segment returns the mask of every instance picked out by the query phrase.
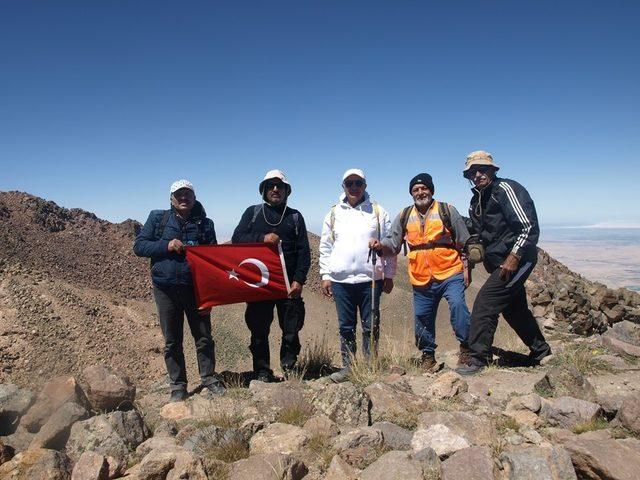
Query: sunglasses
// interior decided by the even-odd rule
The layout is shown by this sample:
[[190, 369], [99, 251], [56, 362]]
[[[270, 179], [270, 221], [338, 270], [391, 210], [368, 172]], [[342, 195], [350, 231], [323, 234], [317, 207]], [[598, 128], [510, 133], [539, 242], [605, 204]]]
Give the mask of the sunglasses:
[[271, 190], [277, 187], [279, 190], [283, 190], [285, 188], [285, 184], [281, 182], [269, 182], [265, 184], [265, 187], [267, 191]]
[[355, 186], [359, 188], [363, 186], [364, 185], [364, 181], [362, 180], [345, 180], [343, 183], [343, 184], [346, 188], [350, 188], [355, 185]]
[[492, 166], [475, 166], [473, 167], [472, 167], [466, 172], [464, 176], [467, 178], [473, 178], [478, 172], [482, 174], [486, 174], [492, 170]]

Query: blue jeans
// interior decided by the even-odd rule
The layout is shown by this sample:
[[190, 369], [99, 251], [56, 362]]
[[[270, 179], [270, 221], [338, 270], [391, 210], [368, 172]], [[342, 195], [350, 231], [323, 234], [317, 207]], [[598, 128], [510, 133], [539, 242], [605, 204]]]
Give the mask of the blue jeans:
[[463, 272], [441, 281], [434, 280], [426, 286], [422, 287], [413, 286], [413, 298], [415, 318], [415, 333], [416, 345], [421, 352], [430, 354], [434, 353], [436, 347], [435, 338], [435, 323], [437, 311], [440, 300], [444, 296], [449, 305], [450, 313], [450, 320], [456, 337], [462, 346], [467, 347], [470, 324], [470, 313], [465, 301]]
[[377, 322], [372, 328], [372, 282], [366, 282], [353, 284], [332, 282], [332, 291], [337, 311], [340, 335], [342, 360], [344, 366], [349, 366], [356, 351], [356, 332], [357, 310], [360, 311], [361, 322], [363, 335], [363, 352], [366, 358], [370, 356], [372, 345], [374, 352], [377, 352], [377, 345], [379, 337], [379, 301], [382, 290], [382, 280], [375, 281], [375, 291], [374, 306]]

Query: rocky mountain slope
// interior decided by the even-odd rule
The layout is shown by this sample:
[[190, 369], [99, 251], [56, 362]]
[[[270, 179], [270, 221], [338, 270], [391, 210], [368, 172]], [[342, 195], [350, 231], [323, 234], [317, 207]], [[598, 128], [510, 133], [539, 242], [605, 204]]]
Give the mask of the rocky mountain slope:
[[[411, 291], [402, 257], [394, 291], [382, 300], [383, 338], [379, 363], [359, 363], [346, 383], [334, 385], [324, 376], [336, 361], [337, 334], [334, 305], [320, 296], [316, 269], [304, 291], [308, 317], [301, 337], [306, 347], [301, 363], [308, 368], [291, 380], [270, 384], [253, 381], [242, 371], [248, 368], [247, 332], [242, 326], [243, 304], [215, 309], [213, 321], [219, 367], [229, 393], [220, 398], [195, 390], [187, 401], [168, 405], [161, 338], [150, 293], [147, 260], [134, 257], [131, 247], [138, 223], [129, 221], [114, 225], [78, 208], [69, 210], [22, 192], [0, 192], [0, 478], [104, 479], [108, 478], [153, 479], [376, 479], [635, 479], [640, 468], [640, 392], [640, 335], [639, 294], [613, 289], [582, 279], [541, 250], [538, 264], [528, 284], [534, 314], [547, 335], [555, 355], [538, 368], [519, 367], [526, 349], [508, 329], [500, 328], [496, 340], [496, 363], [477, 377], [461, 378], [452, 371], [456, 357], [445, 304], [441, 306], [438, 317], [440, 371], [422, 372], [412, 360], [416, 353], [412, 343]], [[470, 304], [486, 276], [479, 267], [466, 297]], [[309, 235], [316, 256], [318, 237]], [[193, 352], [187, 351], [193, 373]]]

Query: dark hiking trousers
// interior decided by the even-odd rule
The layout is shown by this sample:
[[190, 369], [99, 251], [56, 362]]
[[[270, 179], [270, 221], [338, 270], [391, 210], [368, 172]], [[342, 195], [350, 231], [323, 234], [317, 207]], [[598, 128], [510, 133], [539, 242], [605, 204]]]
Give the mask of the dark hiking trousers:
[[507, 280], [501, 280], [500, 275], [500, 267], [493, 271], [478, 293], [473, 306], [469, 336], [469, 344], [471, 361], [478, 365], [487, 365], [492, 359], [491, 350], [500, 312], [509, 325], [531, 351], [534, 357], [538, 354], [550, 349], [536, 321], [528, 307], [524, 284], [536, 263], [530, 261], [525, 263]]
[[297, 360], [301, 347], [298, 334], [304, 325], [305, 309], [303, 298], [297, 298], [252, 302], [248, 302], [245, 314], [245, 321], [251, 333], [250, 349], [253, 359], [253, 370], [258, 373], [263, 372], [273, 374], [270, 364], [269, 334], [274, 315], [273, 311], [275, 306], [277, 311], [279, 323], [282, 334], [280, 353], [280, 361], [282, 369], [285, 370], [293, 368]]
[[212, 339], [210, 315], [199, 315], [192, 286], [175, 286], [167, 287], [154, 285], [154, 295], [160, 324], [165, 342], [164, 355], [166, 366], [170, 379], [171, 391], [187, 388], [186, 368], [183, 347], [184, 316], [186, 315], [190, 330], [195, 343], [198, 367], [202, 385], [208, 385], [215, 382], [215, 356], [214, 343]]

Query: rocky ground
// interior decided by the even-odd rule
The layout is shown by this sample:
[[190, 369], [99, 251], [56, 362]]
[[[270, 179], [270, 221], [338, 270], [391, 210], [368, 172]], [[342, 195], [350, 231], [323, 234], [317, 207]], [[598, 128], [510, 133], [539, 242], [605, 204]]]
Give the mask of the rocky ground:
[[[194, 389], [189, 400], [169, 405], [161, 352], [162, 342], [150, 296], [147, 260], [134, 258], [130, 248], [138, 223], [129, 221], [114, 225], [79, 209], [68, 210], [25, 193], [0, 191], [0, 479], [206, 478], [233, 479], [535, 479], [636, 479], [640, 470], [640, 391], [640, 301], [637, 293], [586, 281], [541, 251], [539, 263], [527, 284], [534, 313], [555, 353], [539, 368], [522, 367], [527, 349], [502, 324], [496, 337], [495, 364], [476, 377], [461, 378], [453, 372], [456, 357], [445, 304], [441, 306], [438, 318], [440, 372], [422, 373], [412, 360], [411, 295], [402, 259], [393, 294], [384, 297], [382, 309], [384, 339], [378, 364], [360, 364], [346, 384], [331, 384], [325, 375], [335, 367], [336, 324], [334, 306], [319, 295], [317, 270], [306, 287], [307, 321], [302, 334], [306, 370], [290, 380], [272, 384], [253, 381], [243, 372], [248, 366], [246, 330], [238, 327], [245, 306], [235, 305], [213, 310], [219, 365], [229, 393], [219, 398]], [[480, 267], [466, 296], [470, 304], [486, 276]], [[191, 372], [195, 371], [192, 352], [187, 350]], [[310, 235], [315, 255], [318, 237]]]

